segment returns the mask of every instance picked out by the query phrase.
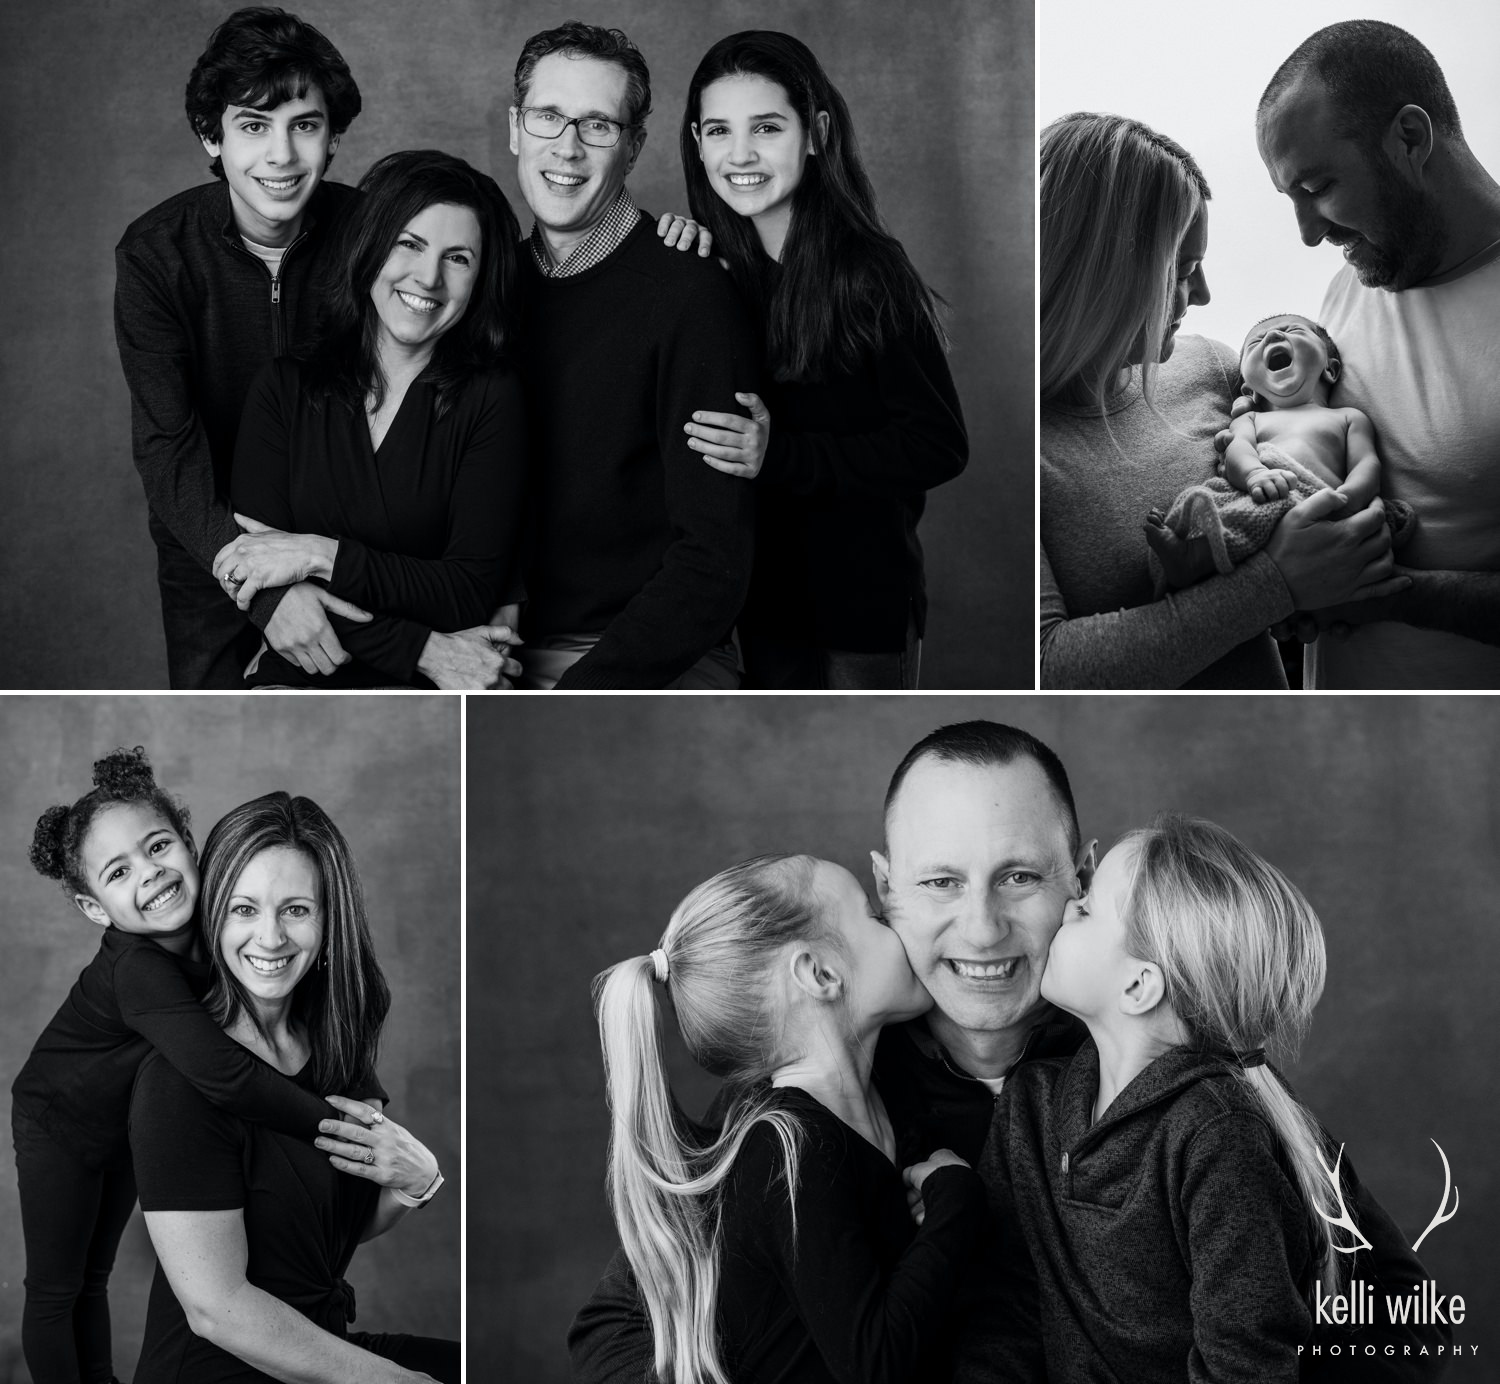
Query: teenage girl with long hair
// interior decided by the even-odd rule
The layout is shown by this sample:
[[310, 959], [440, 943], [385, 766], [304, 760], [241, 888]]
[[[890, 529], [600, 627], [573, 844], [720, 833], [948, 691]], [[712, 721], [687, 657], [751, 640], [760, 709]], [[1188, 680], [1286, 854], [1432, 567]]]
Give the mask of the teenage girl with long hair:
[[[40, 874], [60, 881], [67, 897], [89, 921], [104, 929], [99, 948], [38, 1040], [13, 1084], [12, 1118], [26, 1260], [22, 1345], [34, 1384], [107, 1384], [113, 1377], [107, 1285], [118, 1243], [136, 1201], [136, 1184], [127, 1135], [128, 1105], [138, 1066], [153, 1048], [211, 1104], [311, 1142], [333, 1107], [255, 1059], [221, 1030], [199, 1002], [210, 980], [198, 929], [199, 871], [186, 808], [158, 785], [143, 750], [139, 747], [106, 755], [93, 765], [93, 787], [73, 804], [49, 807], [37, 822], [29, 857]], [[375, 1084], [332, 1087], [384, 1095]]]
[[1169, 814], [1122, 839], [1102, 861], [1086, 896], [1071, 902], [1050, 950], [1041, 996], [1084, 1021], [1091, 1037], [1073, 1058], [1024, 1063], [1007, 1084], [997, 1118], [992, 1175], [1023, 1231], [1038, 1274], [1048, 1377], [1059, 1383], [1104, 1375], [1140, 1380], [1294, 1380], [1314, 1323], [1314, 1299], [1344, 1291], [1351, 1248], [1368, 1246], [1347, 1208], [1354, 1201], [1340, 1172], [1341, 1154], [1265, 1059], [1268, 1047], [1293, 1056], [1324, 985], [1325, 953], [1320, 921], [1301, 893], [1279, 872], [1213, 823]]
[[[751, 592], [738, 626], [750, 685], [763, 687], [914, 688], [927, 605], [922, 550], [916, 533], [928, 490], [958, 475], [967, 460], [967, 441], [934, 297], [881, 219], [860, 157], [847, 104], [811, 51], [794, 37], [771, 31], [746, 31], [715, 43], [692, 76], [681, 131], [681, 152], [692, 216], [713, 232], [714, 247], [760, 320], [766, 349], [770, 437], [757, 482], [757, 546]], [[702, 413], [687, 428], [693, 446], [720, 470], [750, 477], [757, 467], [743, 461], [746, 433], [765, 429], [768, 416], [755, 396], [743, 396], [752, 418]]]
[[[976, 1239], [984, 1198], [976, 1174], [947, 1149], [900, 1173], [890, 1121], [869, 1076], [880, 1026], [915, 1016], [931, 1005], [894, 933], [878, 918], [852, 874], [804, 855], [745, 861], [698, 886], [675, 911], [656, 950], [613, 966], [595, 981], [612, 1123], [608, 1185], [621, 1239], [650, 1322], [656, 1377], [666, 1384], [750, 1384], [766, 1380], [896, 1384], [915, 1378], [929, 1347], [945, 1338], [962, 1260]], [[690, 1127], [671, 1097], [662, 1046], [657, 991], [669, 998], [689, 1053], [724, 1083], [722, 1125], [706, 1136]], [[912, 1225], [907, 1188], [923, 1203], [920, 1229]]]

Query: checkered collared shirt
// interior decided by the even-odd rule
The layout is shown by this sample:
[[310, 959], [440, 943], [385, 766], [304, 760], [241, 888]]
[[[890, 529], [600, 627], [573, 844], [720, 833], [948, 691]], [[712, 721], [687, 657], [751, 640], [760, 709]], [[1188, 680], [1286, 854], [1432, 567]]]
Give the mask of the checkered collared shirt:
[[580, 244], [560, 263], [555, 263], [535, 221], [528, 241], [538, 270], [544, 277], [553, 278], [567, 277], [581, 273], [602, 261], [622, 244], [639, 221], [642, 214], [624, 187], [601, 220]]

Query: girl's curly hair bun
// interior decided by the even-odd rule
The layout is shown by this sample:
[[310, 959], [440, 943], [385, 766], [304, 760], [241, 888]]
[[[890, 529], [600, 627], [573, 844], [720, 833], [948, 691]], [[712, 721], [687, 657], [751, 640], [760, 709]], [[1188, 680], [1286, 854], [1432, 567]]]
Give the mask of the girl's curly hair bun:
[[65, 873], [66, 859], [63, 836], [71, 811], [68, 805], [55, 805], [47, 809], [37, 821], [29, 854], [31, 865], [46, 878], [62, 879]]
[[139, 801], [150, 797], [158, 786], [143, 746], [137, 746], [132, 749], [118, 748], [96, 761], [93, 766], [93, 783], [107, 798], [118, 801]]

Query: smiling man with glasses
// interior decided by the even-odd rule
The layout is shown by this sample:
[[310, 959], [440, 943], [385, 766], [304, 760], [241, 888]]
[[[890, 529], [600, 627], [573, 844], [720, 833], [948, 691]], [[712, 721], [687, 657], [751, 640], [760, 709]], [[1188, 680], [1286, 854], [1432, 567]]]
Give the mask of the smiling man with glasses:
[[532, 429], [535, 485], [521, 686], [537, 688], [733, 688], [739, 683], [731, 632], [749, 581], [753, 513], [751, 488], [705, 465], [683, 430], [696, 410], [738, 411], [735, 395], [756, 390], [759, 355], [755, 334], [727, 276], [713, 260], [678, 253], [660, 241], [624, 186], [645, 141], [651, 89], [645, 59], [622, 32], [572, 22], [529, 39], [517, 64], [509, 132], [520, 188], [535, 221], [523, 255], [523, 374]]

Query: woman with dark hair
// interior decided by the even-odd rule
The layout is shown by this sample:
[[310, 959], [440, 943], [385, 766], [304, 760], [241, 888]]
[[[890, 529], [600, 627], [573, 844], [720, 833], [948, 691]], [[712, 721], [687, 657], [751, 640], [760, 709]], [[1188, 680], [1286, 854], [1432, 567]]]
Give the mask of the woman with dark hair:
[[237, 521], [248, 531], [218, 552], [213, 574], [244, 610], [258, 589], [314, 578], [374, 617], [368, 623], [338, 622], [338, 635], [353, 661], [329, 675], [263, 647], [245, 674], [256, 687], [490, 686], [517, 669], [506, 657], [511, 631], [488, 623], [515, 578], [526, 444], [519, 379], [505, 360], [514, 343], [517, 222], [495, 181], [456, 158], [434, 151], [405, 151], [374, 163], [341, 228], [326, 324], [307, 358], [274, 360], [252, 387], [241, 422], [231, 489]]
[[[922, 553], [916, 531], [929, 489], [957, 476], [967, 460], [967, 438], [945, 354], [946, 341], [932, 294], [881, 219], [860, 159], [847, 105], [807, 46], [783, 33], [748, 30], [713, 45], [692, 76], [681, 132], [681, 151], [692, 216], [710, 230], [729, 271], [760, 317], [767, 353], [769, 414], [749, 395], [752, 417], [702, 412], [687, 427], [692, 446], [720, 471], [759, 478], [756, 558], [750, 594], [738, 626], [750, 686], [814, 688], [915, 688], [927, 610]], [[763, 464], [743, 460], [773, 417]]]
[[1196, 162], [1180, 145], [1137, 121], [1106, 114], [1077, 113], [1052, 122], [1041, 135], [1041, 456], [1041, 686], [1048, 688], [1285, 688], [1286, 680], [1269, 628], [1294, 612], [1395, 590], [1381, 508], [1337, 524], [1322, 522], [1339, 504], [1332, 491], [1311, 497], [1282, 516], [1265, 548], [1232, 571], [1162, 596], [1155, 594], [1143, 526], [1154, 525], [1180, 491], [1216, 473], [1215, 434], [1226, 426], [1239, 379], [1237, 352], [1215, 341], [1177, 334], [1187, 309], [1209, 301], [1206, 275], [1208, 184]]
[[260, 1060], [343, 1112], [344, 1119], [322, 1121], [324, 1135], [311, 1144], [217, 1109], [154, 1052], [142, 1062], [131, 1099], [131, 1146], [146, 1224], [158, 1258], [136, 1384], [183, 1380], [244, 1384], [268, 1378], [406, 1384], [460, 1379], [458, 1343], [427, 1338], [348, 1331], [355, 1304], [343, 1275], [358, 1243], [384, 1232], [435, 1194], [443, 1181], [432, 1152], [375, 1107], [332, 1094], [376, 1085], [374, 1067], [390, 994], [372, 947], [357, 871], [345, 838], [316, 803], [277, 791], [227, 813], [208, 836], [202, 859], [203, 931], [214, 974], [205, 1005], [227, 1034]]

